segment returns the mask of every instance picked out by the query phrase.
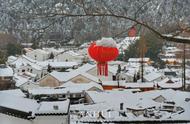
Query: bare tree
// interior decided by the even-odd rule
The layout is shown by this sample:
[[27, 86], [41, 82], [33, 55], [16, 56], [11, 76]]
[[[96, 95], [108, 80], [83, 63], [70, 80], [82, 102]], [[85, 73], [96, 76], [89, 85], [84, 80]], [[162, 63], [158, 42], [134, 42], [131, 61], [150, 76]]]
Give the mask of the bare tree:
[[[189, 37], [180, 37], [179, 33], [184, 32], [190, 32], [190, 27], [189, 23], [185, 28], [178, 27], [176, 31], [173, 33], [161, 31], [158, 29], [161, 27], [167, 28], [168, 22], [173, 23], [179, 23], [182, 21], [189, 22], [188, 15], [189, 6], [190, 2], [188, 1], [172, 0], [168, 1], [162, 0], [157, 0], [153, 1], [149, 0], [135, 0], [131, 1], [123, 0], [118, 1], [112, 0], [107, 1], [105, 0], [100, 1], [98, 0], [93, 1], [85, 0], [59, 0], [55, 1], [45, 0], [32, 0], [28, 2], [23, 2], [14, 0], [14, 2], [6, 1], [5, 4], [7, 8], [11, 8], [5, 13], [14, 20], [18, 19], [17, 22], [19, 23], [11, 23], [11, 32], [18, 31], [27, 33], [30, 36], [28, 39], [34, 39], [30, 37], [34, 37], [38, 40], [38, 34], [44, 34], [51, 30], [61, 30], [64, 28], [69, 27], [68, 23], [73, 24], [74, 22], [71, 18], [79, 19], [83, 18], [87, 19], [92, 17], [99, 21], [103, 18], [103, 20], [111, 20], [119, 23], [121, 27], [115, 30], [121, 31], [122, 32], [117, 32], [111, 35], [114, 37], [126, 32], [130, 26], [134, 25], [143, 27], [149, 30], [158, 36], [158, 37], [168, 41], [171, 41], [181, 43], [190, 43]], [[108, 34], [112, 31], [107, 31], [106, 28], [113, 28], [110, 26], [104, 24], [103, 32]], [[64, 24], [64, 27], [59, 27], [61, 26], [56, 24]], [[65, 20], [69, 18], [69, 22]], [[6, 28], [9, 29], [8, 25]], [[187, 7], [185, 6], [187, 3]], [[155, 17], [159, 16], [159, 18]]]

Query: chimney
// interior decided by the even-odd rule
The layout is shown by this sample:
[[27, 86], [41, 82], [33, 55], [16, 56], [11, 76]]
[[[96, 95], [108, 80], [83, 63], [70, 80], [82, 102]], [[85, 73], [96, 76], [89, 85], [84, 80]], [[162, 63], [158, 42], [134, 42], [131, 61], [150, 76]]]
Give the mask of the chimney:
[[120, 103], [120, 110], [123, 110], [124, 104], [125, 103]]
[[58, 110], [59, 109], [58, 105], [54, 105], [53, 108], [54, 110]]

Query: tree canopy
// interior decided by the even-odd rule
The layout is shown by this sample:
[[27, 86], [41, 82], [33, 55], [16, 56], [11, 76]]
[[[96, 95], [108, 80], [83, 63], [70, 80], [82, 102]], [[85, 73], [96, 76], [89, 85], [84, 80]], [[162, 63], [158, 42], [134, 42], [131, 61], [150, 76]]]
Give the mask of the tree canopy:
[[14, 44], [16, 43], [12, 44], [14, 43], [8, 43], [6, 48], [7, 54], [7, 56], [14, 55], [18, 55], [19, 54], [20, 56], [22, 48], [20, 44]]

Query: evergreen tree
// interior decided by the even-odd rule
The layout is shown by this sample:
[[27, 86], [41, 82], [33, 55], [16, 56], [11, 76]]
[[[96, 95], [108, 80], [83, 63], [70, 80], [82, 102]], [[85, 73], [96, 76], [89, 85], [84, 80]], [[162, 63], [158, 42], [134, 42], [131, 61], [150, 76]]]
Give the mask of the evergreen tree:
[[49, 58], [50, 59], [54, 59], [54, 55], [51, 51]]
[[134, 74], [133, 78], [133, 82], [137, 82], [136, 74]]
[[4, 52], [0, 51], [0, 64], [5, 64], [6, 60], [6, 57]]
[[48, 64], [48, 69], [47, 70], [50, 74], [52, 71], [52, 66], [51, 68], [50, 64]]
[[18, 44], [8, 43], [6, 48], [7, 54], [8, 56], [13, 55], [21, 54], [22, 47], [20, 47], [22, 46]]

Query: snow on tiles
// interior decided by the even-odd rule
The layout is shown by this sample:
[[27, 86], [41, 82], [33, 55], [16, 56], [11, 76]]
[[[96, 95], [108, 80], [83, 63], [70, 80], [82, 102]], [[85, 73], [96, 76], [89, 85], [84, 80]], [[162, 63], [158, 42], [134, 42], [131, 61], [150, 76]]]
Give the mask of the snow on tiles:
[[26, 98], [24, 98], [9, 94], [5, 93], [0, 93], [0, 99], [1, 97], [0, 106], [0, 116], [1, 120], [0, 122], [4, 124], [44, 124], [61, 123], [68, 124], [69, 122], [69, 111], [70, 101], [68, 100], [60, 101], [38, 102], [38, 101]]
[[126, 123], [140, 121], [146, 121], [144, 120], [151, 121], [167, 121], [184, 120], [188, 121], [189, 120], [189, 116], [188, 116], [190, 109], [188, 105], [190, 105], [189, 101], [189, 97], [190, 93], [189, 92], [185, 92], [172, 90], [168, 89], [170, 90], [157, 90], [149, 91], [145, 92], [133, 93], [130, 91], [124, 90], [126, 91], [110, 91], [100, 92], [88, 91], [87, 93], [89, 98], [90, 96], [91, 100], [91, 104], [79, 105], [75, 105], [71, 106], [71, 114], [72, 112], [71, 118], [77, 121], [82, 122], [90, 123], [97, 122], [95, 123], [102, 122], [108, 123], [121, 122]]

